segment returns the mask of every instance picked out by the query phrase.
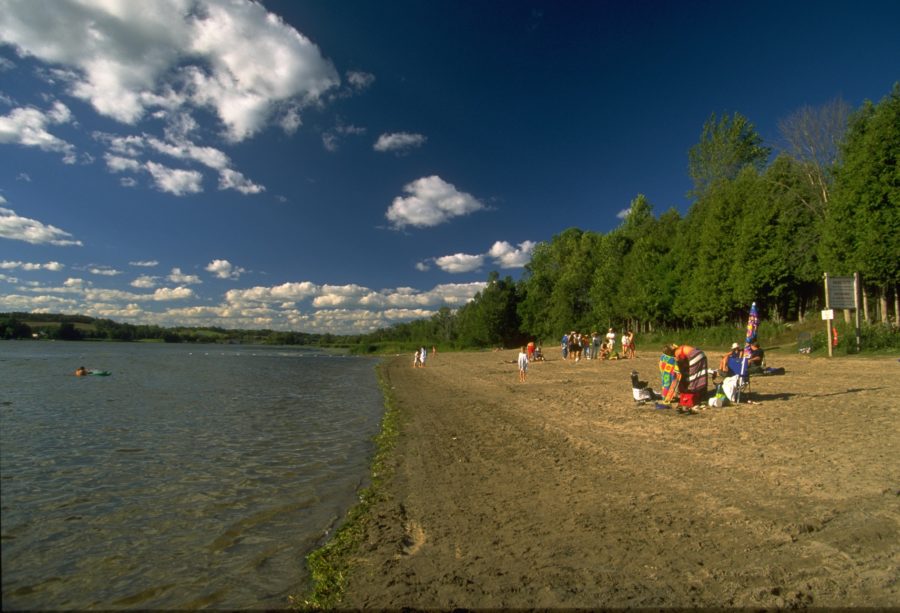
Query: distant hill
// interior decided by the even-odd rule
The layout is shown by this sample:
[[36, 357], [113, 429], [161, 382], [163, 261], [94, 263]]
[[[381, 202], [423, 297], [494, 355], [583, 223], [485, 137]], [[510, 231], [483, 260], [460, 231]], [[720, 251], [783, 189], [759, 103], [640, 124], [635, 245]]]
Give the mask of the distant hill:
[[228, 343], [295, 345], [339, 347], [347, 345], [349, 339], [329, 334], [315, 334], [299, 332], [284, 332], [269, 330], [233, 330], [217, 327], [187, 327], [183, 326], [168, 328], [155, 325], [136, 325], [76, 314], [30, 313], [13, 312], [0, 314], [0, 339], [100, 340], [125, 341]]

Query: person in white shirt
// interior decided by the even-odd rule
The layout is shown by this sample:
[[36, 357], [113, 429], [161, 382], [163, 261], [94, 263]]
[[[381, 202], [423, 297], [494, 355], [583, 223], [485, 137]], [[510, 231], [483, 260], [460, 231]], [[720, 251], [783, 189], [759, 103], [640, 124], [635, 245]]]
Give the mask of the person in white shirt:
[[519, 382], [525, 382], [526, 380], [528, 365], [528, 358], [526, 349], [523, 345], [518, 356], [518, 360]]

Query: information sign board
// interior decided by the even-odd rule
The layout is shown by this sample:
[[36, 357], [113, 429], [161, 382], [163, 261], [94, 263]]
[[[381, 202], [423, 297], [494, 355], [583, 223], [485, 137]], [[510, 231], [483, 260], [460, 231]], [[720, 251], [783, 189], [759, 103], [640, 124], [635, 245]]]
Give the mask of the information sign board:
[[854, 277], [848, 276], [846, 277], [828, 276], [828, 306], [833, 309], [856, 309]]

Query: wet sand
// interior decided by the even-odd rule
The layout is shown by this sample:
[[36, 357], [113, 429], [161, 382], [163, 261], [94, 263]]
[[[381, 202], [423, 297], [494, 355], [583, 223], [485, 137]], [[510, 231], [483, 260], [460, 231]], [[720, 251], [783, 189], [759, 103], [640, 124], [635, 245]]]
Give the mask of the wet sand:
[[406, 355], [390, 361], [385, 372], [400, 411], [401, 431], [385, 499], [375, 506], [362, 551], [353, 561], [344, 607], [378, 608], [769, 607], [899, 607], [900, 601], [900, 363], [896, 358], [811, 358], [796, 355], [770, 356], [770, 366], [785, 366], [785, 376], [754, 377], [750, 397], [756, 403], [686, 414], [633, 403], [629, 375], [633, 368], [658, 391], [657, 356], [609, 362], [552, 360], [531, 365], [526, 383], [517, 382], [516, 351], [440, 354], [423, 369], [413, 369]]

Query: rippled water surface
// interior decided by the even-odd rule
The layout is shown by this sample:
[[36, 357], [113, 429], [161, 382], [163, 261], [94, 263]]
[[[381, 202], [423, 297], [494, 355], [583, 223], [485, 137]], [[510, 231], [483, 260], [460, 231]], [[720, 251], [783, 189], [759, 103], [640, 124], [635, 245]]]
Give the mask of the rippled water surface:
[[[2, 597], [4, 609], [167, 608], [217, 607], [221, 608], [284, 607], [305, 579], [304, 557], [355, 501], [356, 491], [366, 474], [383, 407], [371, 359], [329, 356], [299, 349], [234, 346], [0, 341], [0, 472], [2, 476]], [[113, 371], [110, 377], [76, 377], [71, 374], [77, 366]]]

